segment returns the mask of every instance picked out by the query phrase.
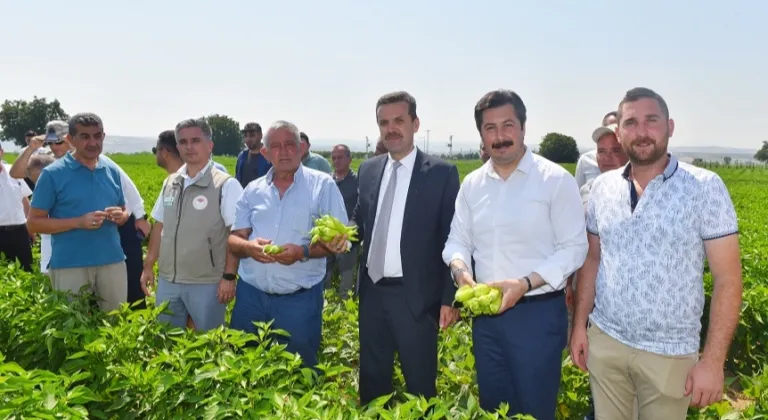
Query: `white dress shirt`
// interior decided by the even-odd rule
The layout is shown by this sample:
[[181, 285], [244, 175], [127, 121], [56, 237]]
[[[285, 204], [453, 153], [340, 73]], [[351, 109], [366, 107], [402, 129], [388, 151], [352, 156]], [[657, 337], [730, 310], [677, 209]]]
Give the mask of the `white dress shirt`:
[[588, 247], [584, 214], [578, 187], [573, 177], [564, 168], [527, 150], [515, 171], [506, 181], [499, 177], [490, 161], [465, 177], [458, 194], [450, 233], [442, 255], [446, 265], [458, 258], [471, 269], [471, 258], [475, 259], [476, 281], [484, 283], [512, 279], [520, 279], [536, 271], [546, 283], [526, 295], [542, 294], [562, 289], [568, 276], [582, 266], [586, 256]]
[[26, 182], [22, 179], [14, 179], [9, 174], [11, 166], [5, 163], [0, 163], [2, 166], [0, 169], [0, 226], [14, 226], [27, 223], [22, 200], [32, 194]]
[[[226, 181], [222, 187], [222, 198], [220, 208], [221, 215], [227, 227], [234, 224], [235, 220], [237, 202], [243, 193], [243, 189], [239, 182], [235, 178], [231, 178]], [[185, 163], [177, 172], [181, 173], [184, 180], [183, 187], [185, 189], [190, 185], [200, 179], [205, 171], [207, 171], [210, 166], [214, 165], [213, 161], [211, 161], [194, 177], [189, 177], [187, 173], [187, 167]], [[163, 192], [161, 188], [158, 198], [154, 205], [151, 213], [153, 218], [158, 222], [163, 223]]]
[[[406, 201], [417, 152], [416, 146], [409, 154], [400, 160], [401, 165], [398, 169], [397, 176], [397, 183], [392, 204], [392, 209], [389, 221], [387, 243], [384, 264], [383, 277], [402, 277], [403, 275], [400, 247], [401, 237]], [[373, 239], [379, 219], [381, 206], [393, 169], [393, 157], [389, 154], [380, 185], [376, 214], [371, 241], [373, 244]], [[370, 265], [372, 256], [369, 251], [367, 265]]]
[[[129, 213], [134, 215], [138, 219], [143, 217], [146, 213], [144, 207], [144, 202], [137, 188], [125, 171], [120, 166], [115, 163], [115, 165], [118, 169], [120, 176], [123, 193], [125, 202], [125, 206]], [[107, 155], [101, 155], [106, 159], [114, 163]]]
[[579, 188], [585, 185], [589, 181], [597, 177], [600, 173], [596, 158], [597, 158], [597, 150], [592, 150], [583, 154], [582, 154], [577, 162], [575, 173], [576, 182]]

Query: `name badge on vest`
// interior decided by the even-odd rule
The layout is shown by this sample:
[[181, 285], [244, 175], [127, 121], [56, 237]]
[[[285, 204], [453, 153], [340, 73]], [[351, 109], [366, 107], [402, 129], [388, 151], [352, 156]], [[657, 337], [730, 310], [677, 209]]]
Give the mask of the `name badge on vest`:
[[206, 197], [202, 195], [198, 195], [198, 196], [194, 198], [192, 203], [193, 207], [197, 210], [202, 210], [206, 208], [208, 204], [208, 201]]
[[164, 195], [163, 199], [163, 203], [165, 207], [172, 207], [174, 203], [177, 190], [178, 190], [178, 187], [175, 183], [171, 188], [170, 192]]

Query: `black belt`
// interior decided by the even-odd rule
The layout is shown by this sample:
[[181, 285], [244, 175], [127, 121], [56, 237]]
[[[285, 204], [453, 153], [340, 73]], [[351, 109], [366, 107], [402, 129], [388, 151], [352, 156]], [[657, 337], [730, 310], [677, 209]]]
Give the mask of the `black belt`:
[[404, 285], [403, 278], [401, 277], [384, 277], [379, 280], [379, 281], [375, 283], [375, 285], [380, 286], [399, 286]]
[[523, 296], [517, 303], [531, 303], [545, 301], [564, 296], [564, 288], [556, 291], [542, 294], [527, 296]]
[[301, 294], [306, 292], [310, 290], [309, 288], [301, 288], [293, 292], [285, 293], [278, 293], [262, 292], [269, 296], [278, 297], [292, 296]]
[[26, 225], [24, 224], [20, 224], [18, 225], [10, 225], [0, 226], [0, 231], [12, 231], [19, 230], [26, 227]]

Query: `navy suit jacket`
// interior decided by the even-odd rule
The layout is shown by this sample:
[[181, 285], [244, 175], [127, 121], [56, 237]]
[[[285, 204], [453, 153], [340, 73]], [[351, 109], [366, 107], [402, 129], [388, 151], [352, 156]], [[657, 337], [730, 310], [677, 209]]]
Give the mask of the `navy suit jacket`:
[[[456, 289], [448, 266], [443, 262], [442, 253], [449, 234], [460, 184], [457, 167], [438, 158], [422, 153], [418, 148], [405, 205], [400, 247], [404, 284], [407, 291], [408, 304], [415, 319], [428, 314], [438, 320], [441, 305], [452, 306]], [[359, 196], [353, 217], [359, 228], [358, 237], [364, 241], [363, 253], [360, 265], [359, 287], [360, 305], [364, 304], [366, 293], [372, 290], [373, 283], [367, 273], [367, 262], [377, 208], [382, 177], [388, 158], [388, 153], [364, 161], [358, 169]]]

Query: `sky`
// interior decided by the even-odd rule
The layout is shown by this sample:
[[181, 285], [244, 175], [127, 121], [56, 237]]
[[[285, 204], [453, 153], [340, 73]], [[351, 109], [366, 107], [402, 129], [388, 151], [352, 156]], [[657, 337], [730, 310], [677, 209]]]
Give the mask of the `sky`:
[[4, 41], [0, 56], [0, 99], [58, 98], [68, 113], [95, 112], [102, 117], [107, 135], [153, 137], [183, 119], [216, 113], [229, 115], [240, 122], [257, 121], [265, 127], [281, 118], [295, 123], [312, 138], [344, 140], [355, 149], [365, 149], [365, 136], [376, 142], [375, 102], [381, 94], [405, 89], [416, 98], [421, 125], [417, 143], [429, 132], [430, 151], [442, 149], [453, 134], [454, 151], [476, 149], [480, 140], [473, 119], [473, 106], [484, 93], [501, 87], [519, 92], [528, 110], [526, 142], [537, 143], [549, 131], [572, 135], [581, 147], [590, 147], [590, 136], [606, 112], [615, 110], [625, 91], [636, 86], [652, 87], [666, 99], [677, 127], [669, 146], [713, 146], [757, 149], [768, 136], [768, 120], [765, 116], [768, 91], [768, 2], [739, 0], [721, 1], [503, 1], [480, 0], [358, 1], [146, 1], [119, 2], [71, 0], [62, 4], [49, 0], [0, 0], [0, 35]]

